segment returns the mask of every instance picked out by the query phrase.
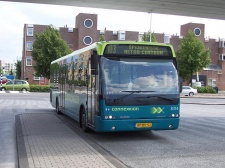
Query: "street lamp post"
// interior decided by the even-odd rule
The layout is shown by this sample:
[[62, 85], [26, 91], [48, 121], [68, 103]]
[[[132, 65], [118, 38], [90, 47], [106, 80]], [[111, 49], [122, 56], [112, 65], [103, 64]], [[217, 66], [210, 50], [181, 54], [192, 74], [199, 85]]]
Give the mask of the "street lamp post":
[[152, 9], [150, 12], [150, 31], [149, 29], [150, 33], [149, 31], [150, 38], [150, 42], [152, 42], [151, 32], [152, 20]]

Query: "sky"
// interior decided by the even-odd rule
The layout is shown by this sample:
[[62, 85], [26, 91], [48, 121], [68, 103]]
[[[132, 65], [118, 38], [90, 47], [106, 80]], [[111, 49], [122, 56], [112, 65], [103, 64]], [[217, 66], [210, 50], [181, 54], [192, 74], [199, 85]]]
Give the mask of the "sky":
[[[152, 13], [152, 18], [149, 13], [125, 11], [102, 9], [78, 7], [66, 6], [51, 5], [35, 4], [26, 3], [6, 2], [0, 1], [0, 60], [9, 63], [14, 63], [22, 58], [23, 28], [24, 24], [28, 24], [53, 25], [57, 27], [63, 27], [66, 25], [69, 27], [75, 27], [75, 18], [78, 13], [83, 13], [98, 14], [98, 23], [97, 28], [98, 30], [105, 29], [114, 31], [123, 30], [131, 31], [146, 32], [150, 30], [155, 33], [163, 33], [171, 35], [180, 35], [180, 26], [187, 23], [200, 23], [205, 24], [205, 37], [208, 37], [216, 39], [221, 38], [225, 38], [225, 21], [221, 20], [199, 18], [169, 15], [158, 14]], [[150, 22], [150, 18], [152, 19]]]

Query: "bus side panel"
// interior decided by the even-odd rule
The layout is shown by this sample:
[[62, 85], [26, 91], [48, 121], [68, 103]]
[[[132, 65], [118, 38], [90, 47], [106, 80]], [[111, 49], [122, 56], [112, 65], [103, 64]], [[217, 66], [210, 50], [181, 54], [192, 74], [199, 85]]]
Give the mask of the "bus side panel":
[[87, 75], [88, 61], [92, 50], [88, 50], [83, 52], [70, 56], [72, 57], [68, 57], [62, 61], [64, 66], [64, 70], [60, 71], [60, 72], [65, 74], [62, 75], [64, 80], [63, 79], [62, 85], [63, 83], [65, 91], [60, 92], [64, 94], [63, 99], [65, 99], [63, 105], [64, 109], [63, 113], [64, 113], [74, 119], [78, 122], [80, 121], [80, 110], [81, 106], [83, 106], [87, 104]]

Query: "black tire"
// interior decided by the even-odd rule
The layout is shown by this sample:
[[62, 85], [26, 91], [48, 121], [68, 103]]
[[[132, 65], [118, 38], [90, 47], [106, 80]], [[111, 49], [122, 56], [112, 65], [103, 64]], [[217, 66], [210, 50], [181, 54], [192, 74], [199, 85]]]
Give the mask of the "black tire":
[[86, 115], [84, 110], [82, 110], [81, 118], [82, 116], [81, 120], [82, 124], [81, 122], [82, 130], [87, 133], [88, 131], [89, 133], [89, 129], [90, 128], [86, 127]]
[[189, 96], [194, 96], [194, 94], [195, 93], [191, 92], [190, 91]]
[[59, 108], [58, 98], [56, 101], [56, 113], [60, 115], [62, 114], [62, 113]]
[[22, 88], [21, 91], [25, 91], [26, 93], [27, 89], [26, 88]]
[[2, 86], [1, 91], [5, 91], [7, 90], [3, 87]]

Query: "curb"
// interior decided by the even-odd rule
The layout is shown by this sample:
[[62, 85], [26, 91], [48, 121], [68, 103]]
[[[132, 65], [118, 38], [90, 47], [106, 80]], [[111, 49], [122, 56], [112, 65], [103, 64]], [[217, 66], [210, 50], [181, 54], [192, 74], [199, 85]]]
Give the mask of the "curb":
[[2, 92], [2, 94], [7, 93], [31, 93], [28, 91], [0, 91], [0, 95]]

